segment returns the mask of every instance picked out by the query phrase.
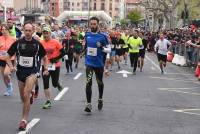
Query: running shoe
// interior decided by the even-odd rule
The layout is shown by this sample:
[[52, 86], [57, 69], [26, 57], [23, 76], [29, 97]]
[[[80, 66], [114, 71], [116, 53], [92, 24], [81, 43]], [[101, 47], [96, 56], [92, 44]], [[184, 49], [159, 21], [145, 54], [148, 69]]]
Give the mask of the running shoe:
[[19, 131], [25, 131], [26, 130], [27, 122], [28, 121], [22, 120], [19, 125]]
[[104, 100], [100, 99], [98, 101], [98, 110], [102, 110], [103, 106], [103, 101]]
[[88, 113], [91, 113], [92, 107], [91, 103], [88, 103], [86, 106], [84, 111]]
[[48, 99], [44, 105], [43, 104], [43, 109], [50, 109], [51, 107], [51, 103]]

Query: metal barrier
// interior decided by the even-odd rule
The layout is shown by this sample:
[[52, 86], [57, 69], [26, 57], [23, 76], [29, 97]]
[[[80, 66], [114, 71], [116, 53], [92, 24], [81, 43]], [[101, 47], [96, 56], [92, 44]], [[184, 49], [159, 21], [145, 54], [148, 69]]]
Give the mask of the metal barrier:
[[196, 48], [192, 46], [187, 46], [186, 43], [184, 43], [172, 42], [172, 44], [171, 51], [175, 54], [179, 54], [177, 55], [184, 56], [186, 59], [188, 67], [189, 66], [196, 66], [198, 63], [200, 59], [200, 49], [198, 48]]

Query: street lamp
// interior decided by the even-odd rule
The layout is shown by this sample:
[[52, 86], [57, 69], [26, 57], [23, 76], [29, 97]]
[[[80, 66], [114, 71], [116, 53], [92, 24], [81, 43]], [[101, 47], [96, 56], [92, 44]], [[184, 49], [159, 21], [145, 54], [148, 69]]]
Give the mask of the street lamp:
[[170, 10], [169, 9], [170, 15], [170, 20], [169, 18], [170, 24], [170, 30], [172, 27], [172, 12], [173, 8], [172, 10], [172, 4], [168, 5], [168, 6]]
[[89, 0], [88, 5], [88, 28], [89, 26], [89, 22], [90, 16], [90, 12], [91, 8], [90, 10], [91, 6], [91, 0]]

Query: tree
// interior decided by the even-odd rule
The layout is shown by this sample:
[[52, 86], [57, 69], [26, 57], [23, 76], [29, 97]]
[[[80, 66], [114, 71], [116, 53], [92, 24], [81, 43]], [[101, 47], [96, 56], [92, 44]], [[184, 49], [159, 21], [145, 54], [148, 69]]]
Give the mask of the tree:
[[139, 22], [142, 18], [142, 15], [140, 11], [136, 9], [135, 9], [130, 12], [129, 13], [127, 17], [128, 17], [129, 20], [130, 18], [131, 23], [136, 25], [137, 26]]
[[121, 26], [124, 27], [128, 25], [128, 21], [126, 19], [122, 19], [121, 21], [120, 19]]

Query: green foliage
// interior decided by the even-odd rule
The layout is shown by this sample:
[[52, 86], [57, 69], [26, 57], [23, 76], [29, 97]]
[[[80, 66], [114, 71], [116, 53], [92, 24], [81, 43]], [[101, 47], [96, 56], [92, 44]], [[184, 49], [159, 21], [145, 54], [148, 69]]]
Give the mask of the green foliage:
[[125, 19], [121, 19], [123, 20], [120, 20], [121, 25], [123, 26], [127, 26], [128, 25], [128, 21]]
[[128, 15], [128, 20], [129, 18], [132, 24], [136, 24], [137, 25], [142, 18], [142, 15], [140, 11], [136, 9], [132, 10]]

